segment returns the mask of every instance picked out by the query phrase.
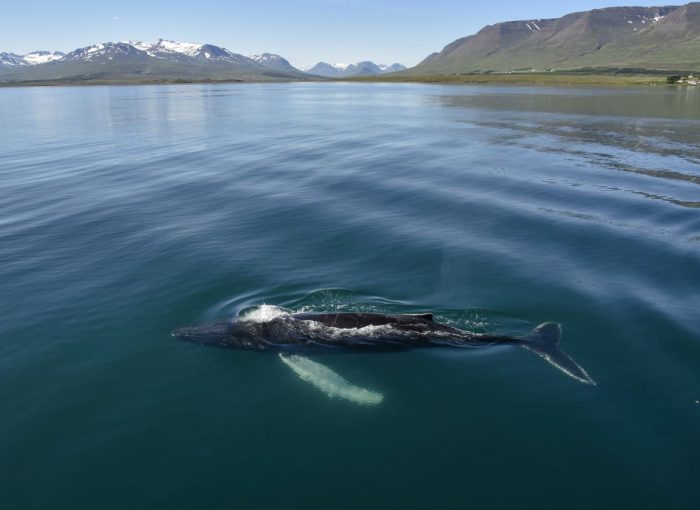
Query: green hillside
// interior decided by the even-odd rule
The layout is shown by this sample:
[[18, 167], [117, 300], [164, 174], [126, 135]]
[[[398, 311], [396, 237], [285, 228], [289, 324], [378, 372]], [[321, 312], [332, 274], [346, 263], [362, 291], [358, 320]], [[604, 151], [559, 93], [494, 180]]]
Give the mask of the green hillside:
[[438, 53], [433, 54], [407, 72], [416, 74], [568, 70], [584, 68], [633, 68], [663, 70], [700, 70], [700, 2], [679, 7], [617, 7], [570, 14], [558, 19], [513, 21], [487, 26], [476, 34], [454, 41]]

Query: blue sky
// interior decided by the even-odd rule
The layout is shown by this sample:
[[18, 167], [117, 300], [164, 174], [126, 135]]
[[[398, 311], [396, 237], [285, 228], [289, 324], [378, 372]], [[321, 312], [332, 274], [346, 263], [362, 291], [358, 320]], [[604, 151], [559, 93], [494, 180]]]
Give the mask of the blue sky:
[[0, 9], [0, 50], [22, 54], [39, 49], [70, 50], [99, 42], [129, 40], [156, 40], [160, 38], [191, 42], [208, 42], [245, 55], [265, 52], [278, 53], [298, 66], [312, 65], [319, 61], [350, 63], [365, 60], [388, 64], [399, 61], [410, 67], [457, 38], [472, 34], [485, 25], [510, 20], [557, 17], [571, 12], [618, 5], [680, 5], [688, 2], [663, 1], [655, 2], [616, 0], [559, 1], [547, 0], [532, 3], [512, 0], [471, 1], [435, 0], [420, 2], [393, 0], [273, 0], [243, 1], [121, 0], [113, 2], [100, 2], [80, 0], [34, 0], [30, 2], [13, 2]]

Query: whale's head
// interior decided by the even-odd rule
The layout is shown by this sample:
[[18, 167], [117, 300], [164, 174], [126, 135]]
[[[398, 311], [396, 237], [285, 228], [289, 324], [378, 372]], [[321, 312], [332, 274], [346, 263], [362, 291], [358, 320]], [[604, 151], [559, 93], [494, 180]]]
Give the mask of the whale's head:
[[180, 339], [199, 344], [208, 345], [223, 345], [227, 337], [230, 335], [233, 324], [226, 321], [215, 322], [193, 326], [182, 327], [172, 331], [171, 335]]
[[187, 341], [199, 344], [223, 347], [252, 347], [251, 343], [257, 338], [258, 334], [255, 324], [227, 321], [218, 321], [199, 325], [182, 327], [172, 331], [171, 336]]

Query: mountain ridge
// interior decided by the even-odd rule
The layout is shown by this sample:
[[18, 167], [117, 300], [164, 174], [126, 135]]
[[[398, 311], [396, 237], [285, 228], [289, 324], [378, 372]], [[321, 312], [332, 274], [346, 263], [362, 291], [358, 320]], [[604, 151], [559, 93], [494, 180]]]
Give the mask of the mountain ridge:
[[320, 62], [312, 67], [307, 69], [306, 72], [313, 75], [331, 78], [340, 78], [356, 76], [368, 76], [389, 73], [404, 70], [407, 68], [399, 63], [388, 65], [376, 64], [371, 61], [362, 61], [356, 63], [347, 65], [343, 64], [331, 64], [324, 62]]
[[[11, 83], [57, 81], [73, 82], [116, 81], [164, 81], [231, 80], [235, 81], [311, 79], [307, 74], [295, 68], [281, 56], [267, 53], [265, 58], [259, 59], [248, 57], [211, 44], [187, 43], [160, 39], [155, 42], [129, 41], [100, 43], [78, 48], [66, 54], [55, 52], [34, 52], [25, 56], [8, 53], [0, 53], [0, 82]], [[32, 59], [29, 55], [37, 55]]]
[[509, 21], [485, 26], [475, 34], [458, 39], [445, 46], [442, 51], [431, 54], [408, 72], [418, 73], [501, 72], [564, 70], [588, 68], [622, 67], [648, 69], [700, 68], [700, 3], [695, 2], [680, 6], [636, 7], [614, 7], [571, 13], [559, 18]]
[[327, 66], [318, 73], [300, 71], [283, 57], [272, 52], [246, 56], [212, 44], [190, 43], [159, 39], [154, 42], [135, 41], [103, 42], [79, 48], [67, 53], [44, 51], [36, 51], [29, 54], [0, 53], [0, 82], [11, 83], [57, 81], [99, 82], [110, 81], [244, 80], [314, 79], [333, 77], [362, 76], [387, 73], [405, 69], [400, 63], [386, 66], [367, 61], [344, 66], [319, 63], [315, 68]]

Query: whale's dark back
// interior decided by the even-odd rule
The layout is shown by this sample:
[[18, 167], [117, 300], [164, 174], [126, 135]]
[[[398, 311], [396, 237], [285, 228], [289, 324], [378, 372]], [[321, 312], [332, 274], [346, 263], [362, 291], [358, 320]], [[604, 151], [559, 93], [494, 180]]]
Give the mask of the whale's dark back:
[[361, 328], [369, 326], [380, 326], [384, 325], [399, 326], [403, 326], [420, 325], [428, 327], [443, 327], [444, 325], [433, 322], [433, 315], [429, 313], [410, 315], [405, 314], [395, 315], [375, 313], [360, 313], [356, 312], [334, 313], [322, 312], [324, 313], [307, 312], [291, 315], [294, 319], [299, 320], [314, 321], [329, 327], [344, 329]]

